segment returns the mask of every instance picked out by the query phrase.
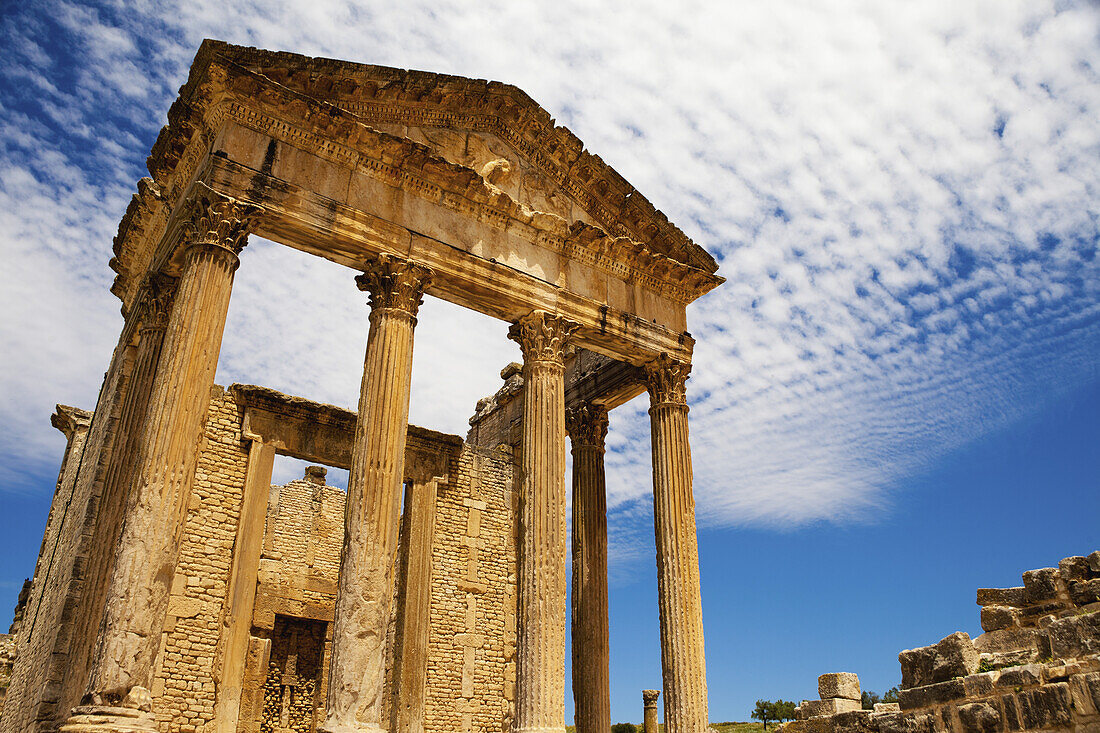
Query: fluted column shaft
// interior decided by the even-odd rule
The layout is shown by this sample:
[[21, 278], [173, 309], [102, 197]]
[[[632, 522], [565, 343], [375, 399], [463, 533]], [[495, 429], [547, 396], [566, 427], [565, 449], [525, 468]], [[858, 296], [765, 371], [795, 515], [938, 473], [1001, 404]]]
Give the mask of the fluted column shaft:
[[188, 203], [190, 214], [183, 233], [184, 265], [164, 337], [134, 466], [127, 474], [133, 480], [110, 584], [98, 648], [89, 683], [92, 701], [108, 704], [146, 705], [157, 655], [204, 423], [215, 373], [238, 255], [247, 240], [247, 230], [258, 211], [202, 187]]
[[356, 283], [371, 294], [371, 315], [345, 512], [345, 532], [337, 592], [327, 702], [327, 717], [321, 729], [333, 733], [384, 729], [391, 716], [383, 708], [383, 690], [387, 672], [386, 637], [393, 609], [394, 563], [397, 543], [409, 405], [415, 317], [430, 276], [430, 269], [384, 256], [370, 262]]
[[654, 491], [654, 511], [666, 732], [671, 733], [705, 733], [708, 728], [708, 708], [697, 544], [685, 385], [691, 366], [663, 356], [646, 365], [647, 385], [651, 400], [650, 410]]
[[608, 427], [607, 409], [591, 404], [583, 404], [566, 411], [566, 424], [571, 441], [573, 465], [572, 580], [571, 607], [573, 696], [575, 704], [575, 726], [578, 733], [610, 733], [608, 600], [607, 591], [607, 535], [604, 443]]
[[519, 343], [523, 352], [524, 406], [522, 429], [520, 528], [517, 601], [516, 695], [513, 728], [517, 733], [540, 731], [564, 732], [564, 665], [566, 594], [566, 526], [564, 388], [564, 344], [576, 325], [542, 311], [535, 311], [513, 324], [508, 336]]

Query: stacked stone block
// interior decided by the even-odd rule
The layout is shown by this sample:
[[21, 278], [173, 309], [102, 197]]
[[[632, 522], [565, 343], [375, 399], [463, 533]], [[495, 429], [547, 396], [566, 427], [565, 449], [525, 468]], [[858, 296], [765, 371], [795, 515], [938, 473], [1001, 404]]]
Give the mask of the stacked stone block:
[[819, 700], [804, 700], [796, 710], [796, 716], [799, 720], [832, 715], [861, 709], [861, 691], [857, 675], [853, 673], [842, 672], [822, 674], [818, 680]]
[[821, 688], [822, 701], [803, 701], [797, 720], [785, 728], [786, 733], [1015, 733], [1024, 731], [1100, 733], [1100, 552], [1063, 559], [1057, 567], [1024, 572], [1022, 587], [977, 590], [984, 633], [974, 640], [959, 631], [932, 645], [900, 652], [902, 683], [897, 706], [876, 705], [874, 710], [829, 710], [825, 694], [839, 694], [840, 675], [823, 675], [831, 681]]

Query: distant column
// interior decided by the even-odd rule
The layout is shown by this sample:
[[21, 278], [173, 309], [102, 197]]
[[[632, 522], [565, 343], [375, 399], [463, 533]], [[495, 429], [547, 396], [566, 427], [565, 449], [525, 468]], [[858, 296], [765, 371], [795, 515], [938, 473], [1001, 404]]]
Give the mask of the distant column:
[[573, 693], [575, 704], [575, 724], [577, 733], [610, 733], [608, 605], [607, 586], [607, 536], [604, 443], [608, 428], [608, 414], [606, 408], [585, 402], [567, 411], [566, 424], [571, 441], [573, 473], [572, 574], [571, 608]]
[[62, 731], [119, 730], [120, 720], [131, 726], [122, 730], [143, 730], [152, 703], [149, 691], [160, 641], [210, 395], [213, 384], [235, 270], [250, 227], [260, 210], [218, 194], [202, 184], [189, 200], [181, 244], [185, 249], [183, 270], [169, 318], [133, 468], [125, 473], [132, 482], [86, 698]]
[[688, 409], [685, 389], [691, 365], [663, 355], [644, 366], [651, 400], [650, 408], [654, 496], [654, 511], [665, 715], [666, 733], [706, 733], [709, 726], [700, 586], [690, 450], [688, 438]]
[[642, 690], [643, 704], [643, 727], [644, 733], [658, 733], [658, 721], [657, 700], [660, 694], [659, 690]]
[[355, 279], [359, 287], [370, 294], [371, 315], [345, 512], [345, 533], [337, 591], [325, 721], [318, 729], [330, 733], [384, 730], [391, 718], [383, 708], [384, 683], [387, 675], [386, 640], [393, 609], [394, 575], [409, 407], [414, 331], [418, 309], [432, 273], [428, 268], [384, 255], [368, 262], [364, 274]]
[[564, 352], [566, 341], [577, 325], [543, 311], [535, 311], [515, 322], [508, 336], [519, 343], [523, 354], [524, 404], [522, 431], [520, 518], [520, 547], [518, 564], [515, 716], [513, 726], [514, 733], [564, 731], [564, 668], [566, 593], [566, 522], [564, 392]]

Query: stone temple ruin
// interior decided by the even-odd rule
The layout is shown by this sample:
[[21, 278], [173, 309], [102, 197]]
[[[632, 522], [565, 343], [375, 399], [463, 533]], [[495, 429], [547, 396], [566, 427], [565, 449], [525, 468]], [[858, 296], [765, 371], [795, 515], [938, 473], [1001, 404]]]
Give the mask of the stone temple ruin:
[[1100, 550], [1089, 555], [1064, 558], [1057, 567], [1024, 572], [1022, 587], [977, 590], [983, 634], [972, 640], [967, 633], [957, 632], [932, 645], [900, 652], [901, 682], [897, 703], [877, 703], [872, 710], [861, 710], [859, 678], [853, 673], [824, 674], [819, 679], [819, 700], [803, 701], [796, 711], [797, 720], [782, 728], [785, 733], [1015, 733], [1021, 731], [1067, 731], [1093, 733], [1100, 731]]
[[[5, 733], [312, 731], [563, 731], [567, 570], [565, 453], [568, 434], [573, 452], [573, 691], [578, 731], [609, 730], [606, 528], [603, 453], [608, 411], [648, 390], [650, 401], [664, 714], [668, 733], [703, 733], [707, 728], [707, 695], [685, 389], [694, 342], [687, 330], [686, 305], [721, 283], [716, 263], [627, 182], [521, 91], [505, 84], [254, 50], [206, 40], [169, 114], [114, 244], [114, 286], [126, 320], [93, 413], [60, 405], [52, 420], [69, 439], [34, 578], [22, 598], [15, 626], [15, 660], [0, 725]], [[251, 233], [348, 266], [370, 301], [370, 326], [358, 413], [247, 385], [215, 386], [214, 379], [237, 258]], [[466, 439], [408, 425], [411, 356], [418, 306], [426, 293], [497, 318], [523, 351], [523, 364], [505, 369], [503, 389], [479, 405]], [[349, 470], [347, 494], [327, 487], [320, 467], [284, 487], [270, 486], [276, 453]]]

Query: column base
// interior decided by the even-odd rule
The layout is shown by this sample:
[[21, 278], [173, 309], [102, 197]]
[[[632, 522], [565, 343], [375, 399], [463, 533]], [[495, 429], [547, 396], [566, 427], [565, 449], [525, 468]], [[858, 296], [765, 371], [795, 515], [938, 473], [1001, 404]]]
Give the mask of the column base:
[[58, 729], [60, 733], [158, 733], [155, 717], [152, 712], [151, 695], [146, 689], [139, 686], [132, 688], [123, 701], [117, 705], [101, 704], [88, 704], [75, 707], [67, 721]]

